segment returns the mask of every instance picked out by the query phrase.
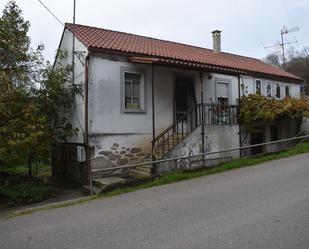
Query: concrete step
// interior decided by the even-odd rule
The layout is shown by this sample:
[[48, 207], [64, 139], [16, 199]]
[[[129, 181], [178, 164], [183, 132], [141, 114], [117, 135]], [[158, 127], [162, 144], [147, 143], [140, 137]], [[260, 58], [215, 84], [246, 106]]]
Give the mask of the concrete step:
[[93, 181], [93, 192], [96, 194], [101, 193], [109, 189], [114, 188], [118, 186], [121, 186], [129, 181], [129, 179], [115, 176], [116, 177], [106, 177], [95, 179]]
[[129, 176], [137, 179], [142, 179], [151, 177], [151, 166], [145, 165], [147, 166], [140, 166], [129, 170]]

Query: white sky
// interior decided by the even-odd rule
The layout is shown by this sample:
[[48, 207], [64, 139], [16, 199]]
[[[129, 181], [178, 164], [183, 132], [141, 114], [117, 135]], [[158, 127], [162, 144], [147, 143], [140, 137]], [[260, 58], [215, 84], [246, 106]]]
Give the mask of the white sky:
[[[217, 29], [222, 30], [222, 51], [239, 54], [252, 57], [261, 58], [265, 57], [268, 53], [261, 44], [272, 45], [280, 40], [280, 31], [284, 24], [290, 27], [299, 26], [300, 30], [287, 36], [290, 41], [297, 39], [300, 45], [294, 45], [299, 49], [309, 45], [309, 0], [187, 0], [76, 0], [76, 23], [149, 36], [208, 48], [212, 48], [211, 31]], [[45, 57], [52, 60], [60, 40], [63, 28], [40, 4], [38, 0], [17, 0], [16, 2], [23, 11], [24, 18], [30, 21], [31, 25], [29, 36], [32, 40], [32, 46], [36, 47], [41, 41], [45, 46]], [[40, 0], [49, 7], [62, 22], [72, 22], [73, 0]], [[8, 0], [0, 0], [0, 6], [1, 12]]]

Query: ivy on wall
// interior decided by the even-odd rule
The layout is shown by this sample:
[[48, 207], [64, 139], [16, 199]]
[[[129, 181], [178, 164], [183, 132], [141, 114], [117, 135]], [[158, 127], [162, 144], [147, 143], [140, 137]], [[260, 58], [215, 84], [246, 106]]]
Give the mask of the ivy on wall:
[[301, 98], [296, 98], [288, 97], [284, 99], [267, 98], [267, 97], [257, 94], [251, 94], [247, 96], [243, 96], [240, 101], [240, 121], [246, 128], [251, 129], [257, 122], [264, 121], [273, 121], [280, 118], [287, 117], [293, 119], [299, 119], [304, 116], [309, 117], [309, 96], [301, 96]]

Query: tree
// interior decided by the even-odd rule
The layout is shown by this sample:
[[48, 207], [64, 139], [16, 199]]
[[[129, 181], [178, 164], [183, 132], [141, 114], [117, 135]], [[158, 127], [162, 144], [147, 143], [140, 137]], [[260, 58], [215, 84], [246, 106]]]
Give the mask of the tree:
[[[44, 157], [48, 156], [50, 150], [50, 146], [57, 141], [65, 139], [66, 136], [72, 135], [75, 131], [70, 124], [67, 115], [74, 101], [74, 97], [78, 90], [74, 86], [66, 84], [69, 80], [71, 69], [71, 65], [53, 67], [49, 62], [44, 60], [42, 55], [43, 45], [36, 50], [31, 49], [30, 44], [30, 39], [27, 35], [30, 26], [29, 22], [24, 20], [22, 16], [22, 12], [18, 7], [15, 1], [10, 1], [6, 6], [0, 19], [0, 100], [0, 158], [6, 165], [15, 164], [18, 162], [28, 163], [29, 171], [30, 176], [32, 172], [32, 163], [35, 157]], [[59, 52], [59, 58], [66, 55]]]
[[280, 59], [278, 55], [276, 54], [270, 53], [272, 54], [268, 54], [263, 60], [265, 63], [270, 64], [276, 67], [281, 67]]

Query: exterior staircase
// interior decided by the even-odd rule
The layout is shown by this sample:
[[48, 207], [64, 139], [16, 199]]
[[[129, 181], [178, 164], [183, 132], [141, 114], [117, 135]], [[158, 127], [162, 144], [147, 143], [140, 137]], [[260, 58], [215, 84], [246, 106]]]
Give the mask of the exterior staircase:
[[233, 105], [225, 106], [214, 104], [199, 104], [193, 108], [186, 113], [181, 116], [175, 123], [170, 126], [155, 138], [152, 142], [153, 155], [156, 160], [162, 159], [169, 152], [178, 144], [182, 141], [197, 128], [202, 124], [207, 125], [220, 125], [224, 124], [228, 125], [237, 124], [238, 122], [238, 105]]

